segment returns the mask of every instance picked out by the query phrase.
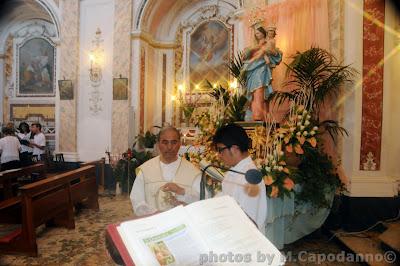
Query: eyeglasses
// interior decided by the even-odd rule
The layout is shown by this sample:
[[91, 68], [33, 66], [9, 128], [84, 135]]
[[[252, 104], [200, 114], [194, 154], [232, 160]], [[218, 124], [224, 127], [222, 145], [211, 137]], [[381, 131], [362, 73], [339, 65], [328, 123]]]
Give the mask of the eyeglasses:
[[225, 149], [229, 149], [232, 147], [230, 146], [226, 146], [222, 147], [216, 147], [216, 150], [219, 154], [223, 154], [222, 153]]

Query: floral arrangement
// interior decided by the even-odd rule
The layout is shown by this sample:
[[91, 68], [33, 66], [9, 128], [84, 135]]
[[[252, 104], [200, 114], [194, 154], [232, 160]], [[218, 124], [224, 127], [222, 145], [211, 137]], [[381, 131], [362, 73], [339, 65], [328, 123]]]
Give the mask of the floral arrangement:
[[[268, 100], [280, 105], [287, 101], [291, 105], [285, 120], [277, 127], [270, 117], [266, 119], [267, 127], [256, 127], [250, 136], [252, 140], [251, 154], [257, 166], [263, 174], [266, 187], [267, 195], [272, 198], [280, 198], [296, 194], [296, 201], [306, 202], [317, 208], [330, 206], [325, 196], [340, 187], [340, 180], [336, 172], [335, 165], [324, 150], [322, 135], [328, 133], [334, 140], [337, 135], [347, 135], [346, 130], [339, 126], [339, 122], [332, 120], [319, 121], [319, 118], [324, 101], [329, 97], [336, 97], [343, 82], [350, 81], [354, 71], [348, 66], [339, 65], [330, 53], [320, 48], [312, 48], [302, 53], [297, 53], [293, 58], [293, 62], [287, 66], [289, 78], [287, 83], [292, 89], [287, 92], [274, 92]], [[234, 94], [227, 90], [220, 88], [213, 91], [214, 102], [210, 109], [193, 117], [196, 126], [200, 128], [201, 133], [198, 139], [198, 145], [206, 146], [203, 153], [189, 155], [194, 161], [204, 159], [214, 164], [220, 164], [218, 157], [212, 146], [212, 137], [218, 128], [226, 123], [243, 120], [231, 115], [229, 106], [233, 104], [238, 114], [244, 110], [247, 106], [238, 98], [245, 97], [243, 92]], [[241, 72], [243, 65], [239, 55], [230, 65], [230, 71], [238, 80], [244, 89], [245, 85]]]

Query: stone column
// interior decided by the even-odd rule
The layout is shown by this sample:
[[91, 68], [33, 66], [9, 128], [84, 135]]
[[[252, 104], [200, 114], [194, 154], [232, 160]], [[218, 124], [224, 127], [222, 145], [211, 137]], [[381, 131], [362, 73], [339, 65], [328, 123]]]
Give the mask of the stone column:
[[128, 78], [128, 95], [127, 99], [119, 100], [113, 99], [112, 106], [112, 126], [111, 130], [112, 138], [111, 142], [112, 144], [111, 153], [121, 153], [125, 151], [129, 148], [128, 143], [130, 143], [129, 137], [129, 125], [133, 126], [131, 121], [128, 120], [133, 119], [129, 114], [129, 105], [131, 97], [131, 80], [129, 79], [131, 56], [131, 40], [130, 35], [132, 15], [131, 10], [132, 1], [128, 0], [115, 0], [115, 15], [116, 19], [114, 25], [114, 41], [113, 74], [113, 78]]
[[61, 0], [61, 9], [62, 17], [59, 52], [60, 50], [60, 60], [59, 64], [60, 68], [60, 74], [59, 79], [63, 79], [72, 80], [74, 88], [74, 98], [71, 100], [59, 100], [58, 96], [57, 101], [56, 108], [58, 108], [59, 113], [56, 124], [58, 125], [58, 145], [57, 152], [63, 153], [66, 161], [78, 161], [77, 146], [77, 94], [78, 80], [79, 58], [79, 0]]

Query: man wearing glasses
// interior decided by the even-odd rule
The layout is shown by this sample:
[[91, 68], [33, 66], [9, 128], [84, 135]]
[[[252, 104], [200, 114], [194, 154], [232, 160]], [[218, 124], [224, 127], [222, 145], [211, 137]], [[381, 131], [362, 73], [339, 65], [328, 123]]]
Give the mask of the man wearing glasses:
[[199, 200], [201, 172], [189, 162], [179, 156], [178, 153], [181, 143], [180, 138], [180, 133], [175, 127], [166, 127], [161, 129], [158, 137], [157, 144], [159, 149], [160, 155], [146, 162], [138, 167], [138, 172], [130, 196], [135, 215], [140, 216], [147, 215], [159, 211], [163, 211], [178, 205], [190, 203]]
[[[229, 124], [219, 129], [212, 139], [220, 158], [224, 164], [234, 171], [244, 173], [251, 169], [257, 169], [248, 152], [250, 142], [247, 134], [241, 126], [234, 124]], [[248, 184], [243, 174], [227, 171], [222, 182], [222, 195], [230, 195], [235, 199], [244, 211], [257, 225], [260, 231], [264, 232], [267, 212], [266, 191], [264, 182], [260, 182], [257, 186], [259, 187], [259, 192], [255, 195], [250, 195], [247, 189]]]

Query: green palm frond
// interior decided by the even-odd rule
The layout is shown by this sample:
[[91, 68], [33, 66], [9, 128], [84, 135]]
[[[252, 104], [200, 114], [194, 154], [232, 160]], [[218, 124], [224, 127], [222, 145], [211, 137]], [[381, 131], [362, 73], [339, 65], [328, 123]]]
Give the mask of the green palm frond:
[[229, 120], [233, 122], [236, 121], [243, 121], [245, 116], [246, 109], [246, 105], [248, 101], [247, 97], [243, 94], [234, 94], [230, 99], [229, 103], [227, 107], [227, 113], [229, 117]]
[[217, 100], [223, 99], [224, 103], [224, 105], [227, 105], [230, 97], [229, 92], [226, 88], [222, 87], [221, 85], [215, 88], [213, 86], [207, 79], [206, 81], [206, 85], [212, 90], [208, 94], [216, 100], [219, 101]]
[[[285, 64], [287, 68], [286, 74], [288, 79], [284, 86], [296, 89], [286, 93], [276, 93], [271, 100], [273, 99], [277, 104], [281, 104], [287, 100], [294, 99], [299, 92], [302, 91], [311, 96], [312, 102], [312, 108], [316, 116], [318, 116], [322, 104], [329, 98], [338, 96], [340, 92], [341, 86], [344, 82], [351, 81], [355, 74], [355, 70], [348, 65], [344, 65], [338, 64], [334, 56], [325, 50], [320, 48], [314, 47], [302, 53], [298, 52], [292, 57], [292, 62], [289, 64]], [[292, 93], [292, 97], [288, 95]]]
[[325, 120], [321, 122], [318, 125], [320, 129], [322, 128], [326, 133], [327, 131], [334, 142], [335, 143], [336, 143], [336, 139], [338, 135], [344, 136], [348, 136], [348, 133], [346, 129], [340, 126], [338, 122], [334, 120]]
[[238, 81], [242, 86], [245, 86], [246, 79], [246, 75], [244, 71], [243, 70], [244, 63], [242, 59], [242, 52], [238, 52], [236, 56], [232, 59], [228, 65], [230, 72]]

